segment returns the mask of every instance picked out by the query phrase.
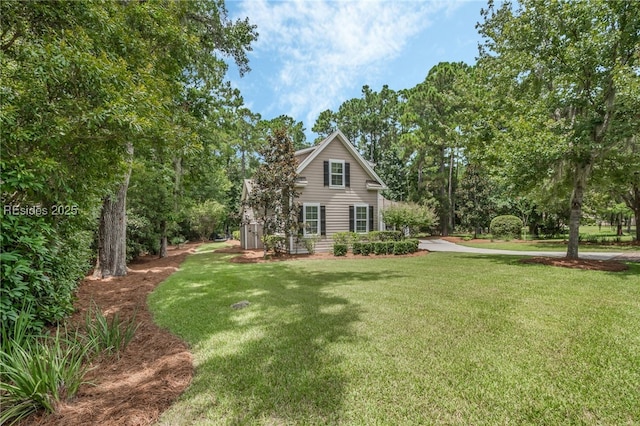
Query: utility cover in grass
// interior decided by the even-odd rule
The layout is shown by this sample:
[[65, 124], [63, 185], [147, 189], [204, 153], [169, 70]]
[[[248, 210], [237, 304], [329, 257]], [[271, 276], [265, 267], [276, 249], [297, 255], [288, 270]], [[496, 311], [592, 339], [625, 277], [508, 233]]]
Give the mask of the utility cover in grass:
[[242, 309], [250, 305], [250, 302], [245, 300], [238, 302], [231, 305], [231, 309], [232, 308], [235, 310]]

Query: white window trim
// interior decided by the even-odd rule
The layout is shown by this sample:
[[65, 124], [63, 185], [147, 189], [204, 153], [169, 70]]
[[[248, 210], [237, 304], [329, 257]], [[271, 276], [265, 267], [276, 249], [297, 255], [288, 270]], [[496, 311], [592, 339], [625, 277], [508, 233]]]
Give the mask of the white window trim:
[[[344, 189], [345, 187], [346, 172], [345, 171], [345, 160], [336, 160], [330, 159], [329, 162], [329, 187], [331, 188]], [[342, 185], [336, 185], [332, 184], [332, 176], [334, 175], [332, 172], [332, 164], [333, 164], [336, 163], [342, 164]]]
[[[356, 233], [363, 234], [370, 232], [369, 227], [370, 220], [369, 215], [369, 204], [354, 204], [354, 226], [353, 228]], [[358, 208], [361, 208], [364, 207], [366, 212], [366, 231], [358, 231], [357, 222], [358, 224], [358, 213], [357, 215]]]
[[[321, 214], [320, 203], [303, 203], [303, 236], [313, 236], [320, 235], [321, 231]], [[318, 233], [311, 233], [307, 232], [307, 226], [306, 228], [307, 220], [307, 207], [317, 207], [317, 227]]]

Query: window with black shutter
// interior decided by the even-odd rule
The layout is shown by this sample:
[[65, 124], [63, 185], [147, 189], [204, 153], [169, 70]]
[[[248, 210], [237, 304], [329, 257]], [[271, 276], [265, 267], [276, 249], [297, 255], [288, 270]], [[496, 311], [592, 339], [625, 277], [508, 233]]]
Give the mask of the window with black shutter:
[[329, 161], [324, 161], [323, 166], [324, 164], [324, 186], [329, 186]]
[[373, 231], [374, 229], [374, 208], [371, 204], [369, 207], [369, 226], [368, 231]]
[[345, 185], [346, 187], [350, 187], [350, 163], [346, 162], [345, 161], [344, 167], [344, 171], [345, 175], [344, 179]]
[[320, 207], [320, 228], [321, 228], [320, 232], [322, 236], [326, 236], [326, 209], [324, 205], [323, 205], [321, 206]]
[[349, 230], [350, 232], [354, 232], [355, 226], [355, 217], [354, 219], [355, 212], [355, 208], [352, 204], [350, 207], [349, 205]]

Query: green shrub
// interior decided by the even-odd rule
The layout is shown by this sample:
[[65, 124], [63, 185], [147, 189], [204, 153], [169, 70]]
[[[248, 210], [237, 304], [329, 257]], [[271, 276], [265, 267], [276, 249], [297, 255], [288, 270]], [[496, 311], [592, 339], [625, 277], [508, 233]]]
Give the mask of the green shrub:
[[359, 241], [354, 241], [352, 244], [352, 251], [354, 255], [356, 255], [361, 254], [362, 250], [362, 245], [363, 243]]
[[349, 232], [337, 232], [332, 235], [332, 240], [333, 238], [334, 243], [342, 244], [346, 244], [348, 245], [351, 241], [351, 233]]
[[285, 236], [277, 235], [262, 235], [262, 241], [264, 245], [266, 251], [272, 251], [276, 254], [285, 253], [286, 251], [286, 240]]
[[419, 247], [419, 240], [415, 239], [408, 239], [406, 240], [398, 241], [394, 243], [393, 252], [394, 255], [401, 255], [413, 253], [417, 251]]
[[378, 241], [397, 241], [401, 240], [403, 236], [401, 231], [372, 231], [368, 233], [368, 240], [373, 242]]
[[73, 311], [73, 295], [78, 283], [85, 275], [90, 268], [92, 235], [78, 226], [73, 226], [63, 217], [55, 228], [43, 217], [33, 217], [21, 215], [2, 215], [2, 229], [0, 233], [1, 249], [0, 254], [0, 318], [3, 329], [11, 330], [19, 313], [25, 305], [30, 305], [32, 318], [29, 324], [33, 332], [37, 332], [46, 324], [56, 323]]
[[312, 235], [314, 236], [309, 236], [302, 238], [302, 242], [306, 250], [309, 254], [314, 254], [315, 252], [315, 247], [318, 241], [322, 238], [318, 235]]
[[186, 243], [186, 239], [181, 235], [177, 235], [179, 236], [175, 236], [170, 239], [170, 244], [173, 245], [177, 246], [181, 246]]
[[368, 242], [363, 242], [361, 243], [361, 247], [360, 254], [364, 255], [362, 256], [367, 256], [371, 253], [373, 252], [373, 243], [366, 241]]
[[392, 254], [394, 249], [394, 245], [396, 244], [396, 241], [377, 241], [373, 243], [373, 251], [376, 255], [391, 254]]
[[335, 243], [334, 242], [333, 248], [333, 252], [334, 256], [346, 256], [348, 249], [348, 248], [347, 244]]
[[386, 208], [382, 211], [383, 220], [387, 225], [392, 226], [398, 229], [408, 229], [412, 236], [422, 229], [427, 229], [437, 225], [438, 219], [434, 209], [428, 206], [411, 203], [398, 202], [393, 205]]
[[372, 242], [382, 241], [381, 240], [380, 235], [382, 231], [370, 231], [367, 235], [367, 239]]
[[126, 238], [126, 257], [127, 263], [145, 253], [158, 254], [160, 250], [160, 234], [156, 232], [153, 225], [147, 217], [137, 214], [130, 210], [127, 211]]
[[239, 241], [240, 239], [240, 231], [238, 230], [236, 230], [232, 232], [232, 238]]
[[507, 239], [519, 238], [523, 224], [521, 219], [515, 216], [510, 215], [496, 216], [491, 222], [490, 229], [493, 237], [500, 239]]

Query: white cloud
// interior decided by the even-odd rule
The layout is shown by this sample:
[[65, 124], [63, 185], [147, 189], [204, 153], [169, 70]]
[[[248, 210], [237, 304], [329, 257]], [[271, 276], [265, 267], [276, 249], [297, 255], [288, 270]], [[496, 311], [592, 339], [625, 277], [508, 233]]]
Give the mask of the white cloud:
[[270, 77], [270, 84], [276, 96], [274, 102], [278, 110], [305, 122], [308, 128], [312, 126], [317, 116], [322, 110], [335, 107], [345, 100], [342, 93], [362, 87], [359, 82], [373, 79], [382, 72], [385, 63], [399, 56], [409, 40], [430, 25], [430, 19], [436, 12], [448, 11], [455, 7], [451, 2], [395, 1], [309, 1], [298, 0], [270, 2], [265, 0], [246, 0], [241, 4], [239, 15], [248, 17], [252, 23], [257, 25], [259, 36], [254, 46], [254, 54], [259, 57], [279, 58], [277, 69]]

